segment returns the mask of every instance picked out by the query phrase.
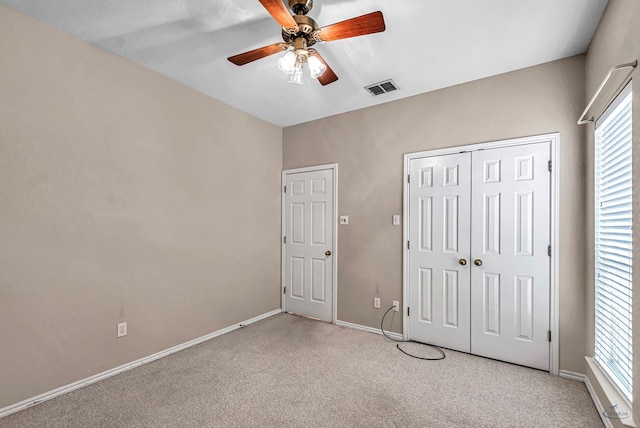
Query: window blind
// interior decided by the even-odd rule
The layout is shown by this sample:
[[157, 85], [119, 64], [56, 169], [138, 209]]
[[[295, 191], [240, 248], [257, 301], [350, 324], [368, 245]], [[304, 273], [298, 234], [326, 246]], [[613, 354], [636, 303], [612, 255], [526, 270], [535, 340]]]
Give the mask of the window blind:
[[632, 402], [632, 185], [632, 99], [630, 83], [596, 123], [595, 164], [595, 347], [595, 359], [622, 393]]

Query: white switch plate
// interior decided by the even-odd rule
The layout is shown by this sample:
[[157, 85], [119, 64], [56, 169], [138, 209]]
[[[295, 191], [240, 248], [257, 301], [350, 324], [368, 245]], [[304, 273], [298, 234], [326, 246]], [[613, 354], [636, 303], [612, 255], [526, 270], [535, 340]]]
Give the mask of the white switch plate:
[[400, 215], [393, 215], [392, 220], [392, 224], [398, 226], [396, 225], [400, 225]]
[[123, 323], [118, 323], [117, 328], [117, 338], [128, 335], [127, 334], [127, 322], [121, 322]]
[[340, 223], [340, 225], [348, 225], [349, 223], [349, 217], [346, 215], [341, 215], [339, 219]]

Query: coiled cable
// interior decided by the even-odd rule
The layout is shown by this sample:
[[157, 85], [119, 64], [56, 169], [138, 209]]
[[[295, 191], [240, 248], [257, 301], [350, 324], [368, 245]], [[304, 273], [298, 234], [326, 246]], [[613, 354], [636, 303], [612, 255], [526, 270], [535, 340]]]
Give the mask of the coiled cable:
[[438, 351], [441, 355], [433, 358], [423, 357], [411, 354], [400, 347], [399, 343], [395, 345], [401, 352], [410, 357], [422, 360], [432, 361], [445, 359], [446, 356], [443, 350], [437, 346], [411, 340], [399, 340], [391, 337], [387, 335], [383, 327], [384, 321], [387, 315], [396, 306], [391, 306], [384, 314], [381, 320], [380, 328], [383, 335], [387, 338], [393, 341], [407, 343], [411, 342], [420, 344], [434, 349]]

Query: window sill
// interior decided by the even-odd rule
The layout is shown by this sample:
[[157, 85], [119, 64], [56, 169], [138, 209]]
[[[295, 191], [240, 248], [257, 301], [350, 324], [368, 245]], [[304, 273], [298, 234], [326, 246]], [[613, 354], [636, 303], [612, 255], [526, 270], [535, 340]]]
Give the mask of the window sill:
[[609, 419], [611, 423], [616, 422], [625, 427], [638, 428], [633, 419], [632, 410], [627, 403], [626, 399], [622, 397], [615, 387], [613, 386], [592, 357], [585, 357], [589, 370], [593, 374], [593, 378], [599, 389], [603, 391], [605, 397], [600, 397], [601, 401], [605, 408], [604, 412], [600, 416], [604, 419]]

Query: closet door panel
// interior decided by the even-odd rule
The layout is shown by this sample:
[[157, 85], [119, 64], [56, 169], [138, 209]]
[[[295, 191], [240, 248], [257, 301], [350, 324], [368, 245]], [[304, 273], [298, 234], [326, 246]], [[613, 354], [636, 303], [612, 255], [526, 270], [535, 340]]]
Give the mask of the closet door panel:
[[547, 251], [550, 240], [550, 174], [548, 167], [550, 148], [548, 142], [478, 151], [472, 153], [471, 239], [471, 353], [545, 370], [549, 370], [549, 345], [547, 334], [549, 326], [550, 276], [550, 258]]
[[410, 248], [409, 253], [409, 276], [410, 298], [412, 312], [409, 318], [409, 337], [413, 340], [430, 343], [465, 352], [470, 352], [470, 275], [469, 264], [460, 264], [461, 258], [468, 261], [470, 250], [469, 234], [470, 220], [470, 153], [457, 154], [412, 160], [410, 164], [409, 215]]

